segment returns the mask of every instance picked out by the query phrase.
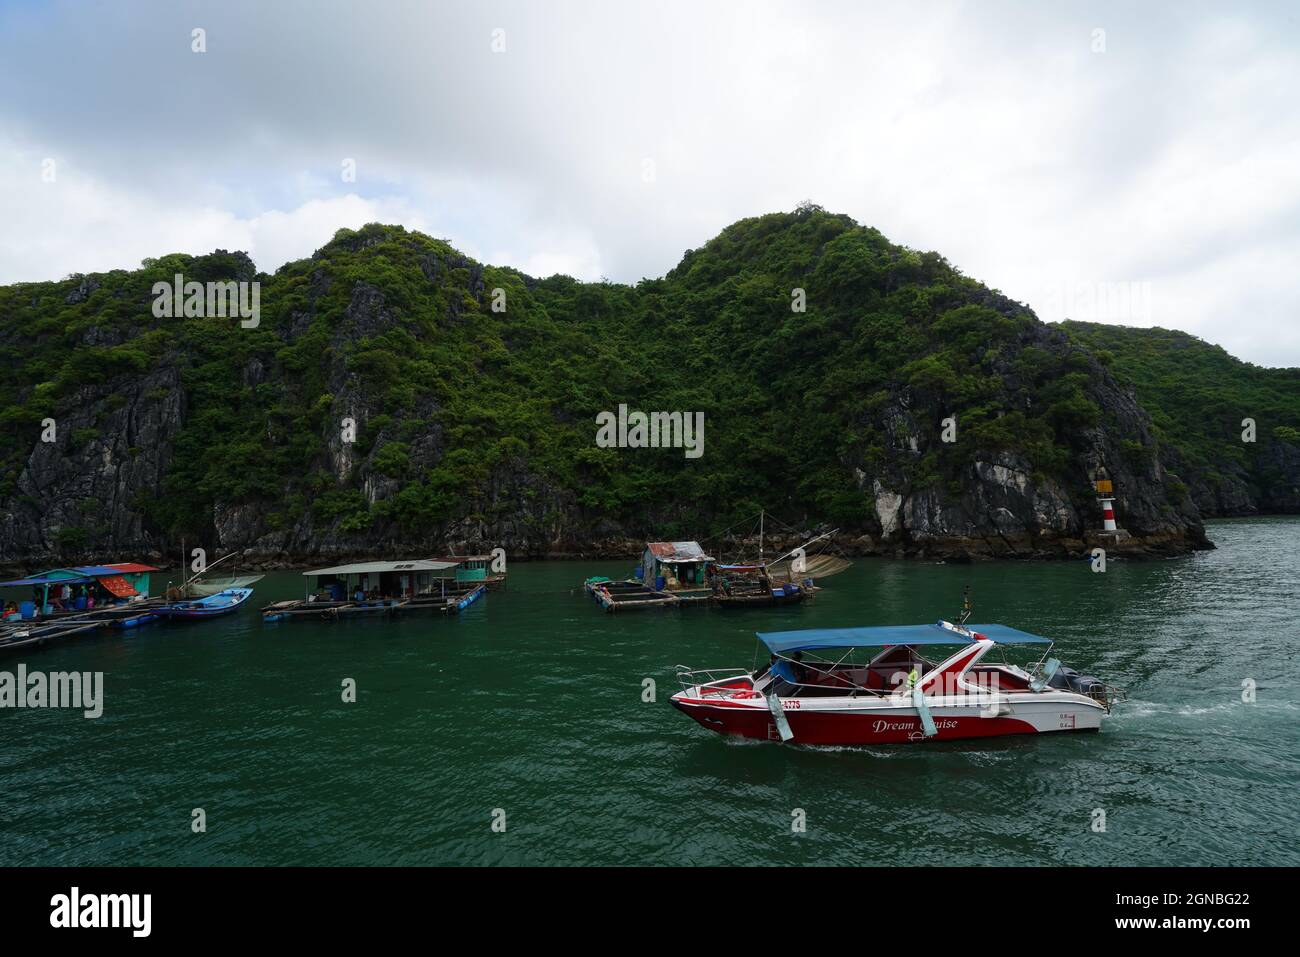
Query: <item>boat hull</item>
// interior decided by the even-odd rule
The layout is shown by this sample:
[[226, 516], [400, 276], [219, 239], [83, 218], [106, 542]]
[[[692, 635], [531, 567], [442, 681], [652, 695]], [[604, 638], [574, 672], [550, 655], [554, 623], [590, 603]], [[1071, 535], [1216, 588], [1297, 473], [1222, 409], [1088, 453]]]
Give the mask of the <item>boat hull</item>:
[[152, 610], [155, 617], [181, 621], [206, 619], [221, 616], [235, 612], [247, 602], [253, 593], [251, 588], [233, 588], [201, 599], [167, 604]]
[[[917, 709], [895, 701], [876, 699], [855, 699], [848, 703], [828, 703], [827, 699], [781, 698], [782, 711], [793, 735], [791, 743], [844, 746], [954, 740], [1065, 731], [1099, 731], [1103, 708], [1082, 695], [1064, 695], [1034, 696], [1035, 700], [1011, 701], [994, 716], [984, 706], [969, 704], [957, 706], [941, 704], [942, 699], [927, 703], [937, 732], [926, 738]], [[738, 701], [698, 698], [685, 691], [672, 697], [672, 704], [704, 727], [721, 734], [760, 740], [780, 740], [780, 733], [765, 700], [758, 696]]]

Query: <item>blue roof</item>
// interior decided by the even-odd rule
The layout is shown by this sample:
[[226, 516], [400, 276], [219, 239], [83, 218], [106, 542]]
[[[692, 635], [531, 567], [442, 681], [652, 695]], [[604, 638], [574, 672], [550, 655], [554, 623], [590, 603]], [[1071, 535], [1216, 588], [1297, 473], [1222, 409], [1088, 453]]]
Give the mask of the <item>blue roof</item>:
[[108, 566], [96, 565], [54, 569], [25, 578], [0, 582], [0, 587], [10, 587], [53, 584], [75, 584], [89, 582], [101, 577], [120, 576], [123, 572]]
[[48, 574], [26, 578], [0, 582], [0, 587], [10, 587], [51, 584], [75, 584], [93, 581], [92, 577], [50, 577]]
[[[974, 639], [950, 630], [937, 624], [820, 629], [806, 629], [791, 631], [757, 633], [757, 637], [772, 651], [778, 654], [828, 648], [879, 647], [890, 645], [960, 645], [972, 643]], [[1050, 644], [1052, 640], [998, 624], [973, 624], [966, 628], [1000, 644], [1018, 644], [1037, 643]]]

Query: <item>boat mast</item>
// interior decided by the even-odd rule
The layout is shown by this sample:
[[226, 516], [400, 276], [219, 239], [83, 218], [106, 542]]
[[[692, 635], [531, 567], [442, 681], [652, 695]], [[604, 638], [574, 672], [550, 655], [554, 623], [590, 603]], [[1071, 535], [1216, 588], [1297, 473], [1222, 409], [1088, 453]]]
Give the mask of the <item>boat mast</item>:
[[765, 510], [760, 510], [760, 531], [759, 554], [759, 560], [758, 565], [763, 566], [763, 550], [764, 526]]

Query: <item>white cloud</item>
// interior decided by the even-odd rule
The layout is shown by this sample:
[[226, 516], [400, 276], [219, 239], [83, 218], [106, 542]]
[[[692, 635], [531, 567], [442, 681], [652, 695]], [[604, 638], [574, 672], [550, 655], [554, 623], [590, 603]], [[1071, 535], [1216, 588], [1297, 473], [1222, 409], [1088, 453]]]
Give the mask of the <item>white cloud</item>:
[[[210, 52], [191, 54], [188, 34], [198, 13], [182, 4], [149, 4], [132, 14], [75, 5], [0, 12], [0, 120], [11, 138], [7, 164], [58, 154], [81, 181], [49, 204], [29, 178], [0, 183], [0, 200], [19, 211], [0, 244], [0, 281], [116, 266], [175, 249], [248, 248], [263, 269], [311, 252], [340, 227], [373, 218], [429, 230], [473, 256], [543, 275], [555, 271], [627, 281], [661, 274], [731, 221], [811, 200], [879, 228], [894, 241], [943, 253], [963, 271], [1052, 316], [1049, 290], [1088, 284], [1150, 282], [1154, 322], [1194, 332], [1258, 363], [1300, 365], [1300, 344], [1287, 330], [1300, 306], [1300, 278], [1282, 264], [1300, 241], [1300, 115], [1289, 103], [1300, 83], [1296, 24], [1279, 10], [1098, 3], [1083, 9], [996, 3], [906, 3], [708, 4], [669, 1], [653, 4], [315, 4], [310, 8], [242, 3], [200, 8]], [[337, 182], [344, 157], [358, 160], [356, 185]], [[490, 50], [495, 27], [506, 30], [506, 53]], [[1092, 52], [1093, 29], [1106, 29], [1106, 53]]]
[[142, 259], [174, 252], [201, 254], [217, 248], [247, 251], [259, 268], [271, 272], [287, 261], [307, 257], [327, 242], [338, 228], [355, 228], [374, 221], [400, 224], [412, 229], [428, 230], [424, 217], [400, 199], [364, 199], [354, 194], [306, 201], [287, 211], [269, 210], [247, 218], [205, 205], [168, 203], [150, 195], [108, 185], [67, 164], [56, 164], [54, 182], [42, 182], [41, 157], [13, 150], [0, 150], [0, 203], [6, 211], [4, 232], [0, 234], [0, 283], [57, 279], [71, 273], [137, 268]]

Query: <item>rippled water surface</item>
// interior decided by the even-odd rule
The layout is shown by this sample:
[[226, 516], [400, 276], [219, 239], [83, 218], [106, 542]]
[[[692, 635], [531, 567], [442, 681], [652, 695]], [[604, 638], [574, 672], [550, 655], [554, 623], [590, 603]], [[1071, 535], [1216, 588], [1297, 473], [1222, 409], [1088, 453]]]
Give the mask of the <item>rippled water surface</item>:
[[[339, 624], [262, 624], [255, 611], [201, 624], [148, 627], [125, 639], [110, 635], [0, 659], [0, 669], [104, 671], [106, 712], [96, 721], [68, 711], [0, 711], [0, 864], [429, 864], [433, 863], [616, 864], [1300, 864], [1300, 691], [1300, 520], [1273, 518], [1212, 523], [1217, 550], [1168, 563], [1111, 563], [1106, 574], [1091, 573], [1086, 562], [957, 566], [861, 559], [805, 606], [761, 612], [697, 609], [603, 615], [577, 586], [589, 574], [623, 575], [632, 563], [515, 563], [505, 592], [494, 592], [461, 616]], [[828, 750], [721, 740], [669, 707], [674, 665], [747, 666], [755, 659], [755, 629], [923, 622], [954, 615], [965, 583], [973, 586], [977, 618], [1053, 636], [1065, 662], [1128, 689], [1130, 698], [1097, 734]], [[279, 572], [260, 582], [254, 603], [301, 595], [300, 575]], [[357, 704], [340, 701], [345, 677], [359, 685]], [[208, 831], [191, 833], [192, 809], [205, 809]], [[657, 680], [657, 702], [642, 703], [642, 681]], [[806, 833], [791, 833], [794, 809], [806, 813]], [[506, 833], [491, 830], [494, 808], [505, 811]], [[1104, 834], [1091, 829], [1096, 808], [1107, 815]], [[1254, 704], [1241, 700], [1247, 679], [1258, 686]]]

